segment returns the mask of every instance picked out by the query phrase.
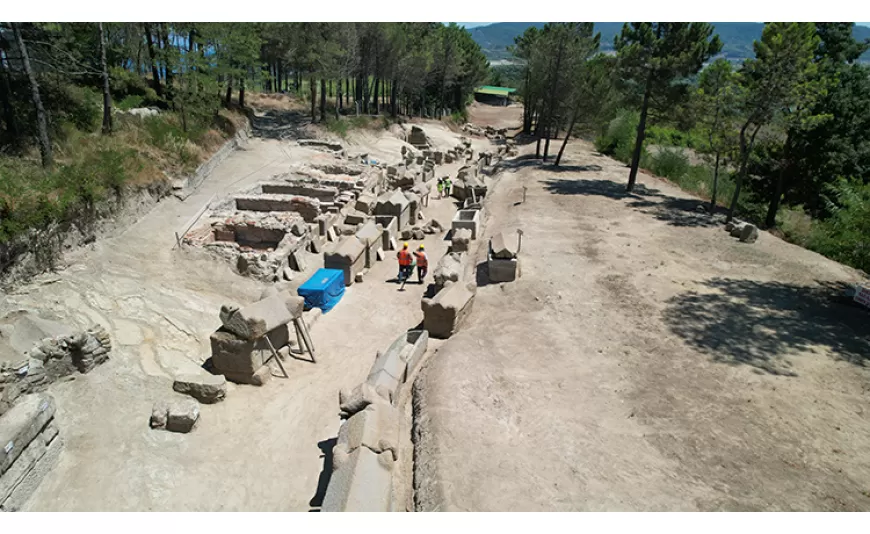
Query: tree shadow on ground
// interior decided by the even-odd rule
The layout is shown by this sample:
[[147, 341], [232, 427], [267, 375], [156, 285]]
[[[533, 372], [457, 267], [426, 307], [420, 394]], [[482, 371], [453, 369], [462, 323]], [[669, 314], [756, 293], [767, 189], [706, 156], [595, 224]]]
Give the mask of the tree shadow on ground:
[[595, 164], [588, 165], [563, 165], [557, 166], [551, 165], [545, 168], [549, 171], [558, 173], [565, 172], [599, 172], [603, 171], [603, 167]]
[[663, 197], [665, 200], [657, 201], [641, 200], [627, 203], [629, 206], [643, 213], [651, 215], [656, 219], [677, 227], [718, 227], [723, 220], [720, 216], [711, 216], [707, 209], [707, 204], [698, 199], [669, 197]]
[[[649, 188], [641, 184], [636, 184], [633, 192], [626, 192], [625, 184], [609, 180], [587, 179], [563, 179], [551, 178], [542, 181], [548, 191], [555, 194], [570, 195], [602, 196], [613, 199], [631, 199], [626, 205], [676, 227], [718, 227], [723, 219], [722, 214], [724, 210], [718, 209], [716, 215], [711, 216], [707, 210], [707, 203], [699, 199], [691, 198], [679, 198], [663, 194], [660, 190]], [[582, 170], [579, 168], [565, 167], [551, 170], [559, 172]]]
[[503, 172], [508, 172], [515, 173], [526, 167], [535, 167], [541, 165], [541, 160], [533, 154], [529, 154], [499, 161], [492, 169], [492, 174], [497, 174]]
[[337, 442], [337, 438], [330, 438], [330, 439], [322, 441], [317, 444], [322, 453], [323, 463], [323, 467], [318, 480], [318, 484], [314, 495], [308, 503], [312, 508], [308, 512], [320, 512], [323, 501], [333, 469], [333, 448]]
[[626, 184], [609, 180], [591, 179], [560, 179], [552, 178], [541, 181], [550, 193], [565, 195], [603, 196], [614, 199], [630, 198], [641, 200], [645, 197], [661, 197], [659, 190], [648, 188], [642, 184], [637, 184], [632, 192], [626, 192]]
[[744, 364], [774, 375], [797, 376], [787, 358], [800, 351], [810, 351], [817, 347], [831, 351], [836, 358], [864, 367], [870, 358], [870, 324], [867, 311], [844, 294], [848, 284], [827, 282], [808, 286], [776, 282], [715, 278], [703, 283], [715, 293], [688, 292], [669, 299], [662, 317], [669, 329], [691, 346], [712, 356], [713, 361], [734, 365]]

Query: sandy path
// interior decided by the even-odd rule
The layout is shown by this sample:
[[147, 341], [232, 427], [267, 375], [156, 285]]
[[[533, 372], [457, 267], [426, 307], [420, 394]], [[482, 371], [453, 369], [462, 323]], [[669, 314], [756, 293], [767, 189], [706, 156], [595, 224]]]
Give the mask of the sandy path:
[[[427, 468], [417, 509], [492, 511], [647, 510], [870, 510], [870, 373], [865, 366], [870, 350], [867, 313], [832, 299], [842, 282], [857, 278], [852, 270], [764, 233], [755, 245], [741, 244], [694, 209], [700, 203], [665, 183], [641, 174], [638, 194], [625, 196], [626, 167], [597, 155], [588, 143], [572, 142], [562, 171], [544, 170], [521, 158], [507, 166], [489, 200], [487, 231], [524, 229], [522, 278], [514, 283], [480, 287], [466, 329], [440, 347], [423, 373], [427, 438], [417, 457]], [[518, 205], [523, 184], [528, 187], [527, 203]]]
[[[115, 348], [108, 363], [72, 381], [54, 384], [50, 390], [59, 403], [57, 420], [66, 444], [60, 463], [43, 482], [25, 508], [36, 511], [198, 511], [231, 510], [258, 511], [308, 510], [318, 503], [323, 457], [338, 429], [338, 390], [363, 381], [377, 352], [423, 319], [419, 301], [425, 286], [408, 284], [404, 293], [385, 281], [395, 276], [395, 261], [379, 262], [363, 284], [352, 285], [340, 305], [319, 320], [311, 332], [319, 355], [318, 364], [296, 360], [286, 363], [290, 379], [275, 378], [264, 388], [231, 385], [225, 402], [203, 407], [198, 429], [186, 436], [148, 429], [148, 420], [154, 400], [172, 397], [171, 376], [197, 365], [208, 357], [208, 336], [219, 326], [218, 307], [229, 300], [244, 304], [256, 299], [264, 286], [233, 274], [226, 265], [191, 254], [171, 250], [175, 235], [215, 193], [220, 197], [287, 169], [289, 162], [323, 155], [270, 140], [253, 139], [246, 150], [234, 152], [185, 203], [170, 197], [125, 232], [69, 257], [70, 266], [56, 275], [43, 276], [9, 296], [0, 306], [0, 314], [22, 307], [84, 328], [95, 321], [109, 328]], [[448, 226], [455, 208], [449, 200], [433, 200], [424, 213]], [[429, 256], [438, 259], [447, 247], [442, 236], [426, 236]]]

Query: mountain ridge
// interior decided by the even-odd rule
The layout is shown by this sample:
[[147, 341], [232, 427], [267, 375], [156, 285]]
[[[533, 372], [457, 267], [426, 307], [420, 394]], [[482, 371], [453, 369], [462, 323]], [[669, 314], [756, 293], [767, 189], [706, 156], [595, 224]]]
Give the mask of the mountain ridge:
[[[543, 27], [544, 22], [501, 22], [467, 29], [490, 61], [510, 59], [512, 55], [507, 51], [506, 47], [513, 44], [513, 39], [521, 34], [530, 26]], [[723, 48], [720, 56], [733, 61], [754, 57], [753, 40], [760, 39], [764, 23], [727, 22], [712, 23], [723, 42]], [[596, 22], [594, 31], [601, 32], [601, 52], [610, 52], [614, 50], [613, 39], [621, 30], [624, 22]], [[870, 38], [870, 27], [855, 25], [853, 32], [854, 37], [859, 40]], [[870, 51], [861, 56], [861, 61], [870, 61]]]

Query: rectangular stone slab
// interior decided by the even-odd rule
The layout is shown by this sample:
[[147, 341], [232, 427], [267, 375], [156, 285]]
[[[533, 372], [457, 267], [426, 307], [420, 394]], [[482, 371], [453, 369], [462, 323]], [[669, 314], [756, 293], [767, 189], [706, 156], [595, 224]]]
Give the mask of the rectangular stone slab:
[[0, 474], [5, 473], [26, 448], [42, 430], [54, 416], [56, 409], [56, 405], [53, 397], [47, 394], [42, 393], [23, 396], [18, 401], [0, 420]]
[[242, 308], [237, 308], [225, 305], [221, 309], [220, 318], [225, 329], [244, 339], [253, 340], [260, 338], [273, 329], [289, 323], [294, 317], [286, 303], [287, 297], [278, 293]]

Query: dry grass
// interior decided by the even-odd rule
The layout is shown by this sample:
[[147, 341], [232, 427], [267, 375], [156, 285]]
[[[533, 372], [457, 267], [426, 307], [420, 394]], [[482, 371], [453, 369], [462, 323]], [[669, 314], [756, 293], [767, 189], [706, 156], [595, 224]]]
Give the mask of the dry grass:
[[305, 111], [308, 107], [299, 99], [289, 95], [278, 93], [246, 93], [246, 104], [251, 107], [258, 110], [289, 111]]

